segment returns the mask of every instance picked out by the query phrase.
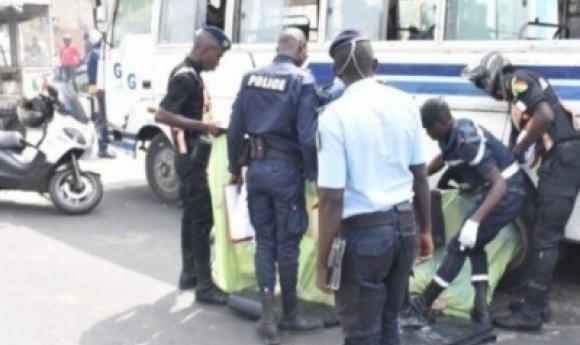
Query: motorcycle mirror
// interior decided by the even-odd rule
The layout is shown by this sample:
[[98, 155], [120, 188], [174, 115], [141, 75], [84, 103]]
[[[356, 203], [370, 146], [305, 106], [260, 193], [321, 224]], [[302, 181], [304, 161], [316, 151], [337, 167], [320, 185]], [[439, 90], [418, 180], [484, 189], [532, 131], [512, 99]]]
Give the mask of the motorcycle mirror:
[[22, 101], [21, 108], [25, 110], [32, 110], [34, 109], [34, 105], [33, 100], [23, 99]]

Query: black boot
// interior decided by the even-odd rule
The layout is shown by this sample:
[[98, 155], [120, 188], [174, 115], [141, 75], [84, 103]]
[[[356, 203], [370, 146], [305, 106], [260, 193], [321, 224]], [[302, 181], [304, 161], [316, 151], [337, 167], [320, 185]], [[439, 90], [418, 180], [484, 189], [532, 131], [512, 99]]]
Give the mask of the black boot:
[[197, 284], [197, 275], [195, 267], [194, 259], [193, 255], [191, 251], [182, 249], [182, 269], [179, 280], [178, 286], [180, 290], [187, 290], [195, 288]]
[[283, 317], [280, 323], [280, 329], [284, 330], [302, 332], [310, 332], [322, 330], [324, 326], [323, 321], [320, 319], [303, 315], [299, 312], [298, 305], [298, 299], [295, 291], [290, 292], [286, 292], [282, 291], [283, 313]]
[[497, 327], [513, 331], [528, 332], [539, 331], [542, 327], [541, 309], [531, 305], [527, 302], [524, 302], [520, 309], [517, 310], [506, 316], [498, 317], [493, 320], [493, 324]]
[[271, 345], [277, 345], [281, 342], [279, 333], [277, 323], [275, 312], [275, 297], [273, 291], [261, 291], [260, 295], [262, 307], [262, 314], [260, 320], [257, 322], [256, 329], [257, 332], [266, 344]]
[[217, 287], [213, 281], [211, 273], [211, 268], [209, 262], [203, 264], [197, 263], [196, 264], [198, 276], [198, 284], [196, 288], [196, 301], [200, 303], [220, 305], [225, 305], [228, 301], [228, 294], [223, 291], [218, 287]]
[[487, 302], [488, 283], [485, 281], [482, 282], [475, 282], [473, 283], [475, 290], [474, 308], [471, 313], [471, 317], [474, 322], [488, 325], [492, 323], [492, 321]]
[[528, 286], [526, 293], [525, 301], [519, 309], [506, 316], [495, 318], [493, 322], [496, 327], [514, 331], [520, 331], [524, 332], [537, 331], [541, 330], [542, 326], [542, 310], [545, 308], [547, 299], [547, 291], [544, 289], [540, 289]]
[[195, 272], [190, 272], [182, 271], [179, 278], [179, 282], [178, 286], [180, 290], [187, 290], [194, 289], [197, 285], [197, 276]]
[[[548, 302], [541, 311], [541, 315], [543, 323], [544, 322], [550, 322], [551, 320], [551, 310]], [[524, 303], [524, 299], [523, 298], [519, 298], [510, 302], [509, 307], [510, 310], [515, 312], [522, 308], [522, 307]]]
[[444, 289], [433, 281], [431, 281], [423, 293], [417, 298], [410, 300], [408, 308], [402, 311], [399, 320], [400, 326], [404, 328], [421, 328], [428, 325], [430, 322], [429, 315], [431, 306], [433, 303], [443, 290]]

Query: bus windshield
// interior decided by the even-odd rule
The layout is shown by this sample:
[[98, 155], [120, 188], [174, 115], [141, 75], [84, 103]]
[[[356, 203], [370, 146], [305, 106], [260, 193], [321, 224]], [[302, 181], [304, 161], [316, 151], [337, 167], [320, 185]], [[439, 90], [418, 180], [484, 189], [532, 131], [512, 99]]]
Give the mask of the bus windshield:
[[448, 0], [446, 7], [445, 40], [549, 40], [553, 39], [560, 26], [558, 0], [513, 0], [509, 1], [491, 0]]

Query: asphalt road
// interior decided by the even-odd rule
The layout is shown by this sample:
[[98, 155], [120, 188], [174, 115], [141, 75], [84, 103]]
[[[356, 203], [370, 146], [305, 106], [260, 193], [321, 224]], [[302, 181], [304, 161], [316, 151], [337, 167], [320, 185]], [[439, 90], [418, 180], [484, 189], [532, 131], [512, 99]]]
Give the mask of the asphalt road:
[[[120, 159], [101, 162], [106, 192], [101, 204], [91, 215], [83, 217], [67, 217], [57, 212], [49, 201], [38, 195], [15, 192], [0, 192], [0, 344], [15, 345], [56, 345], [79, 344], [85, 345], [188, 344], [198, 345], [229, 344], [243, 345], [260, 344], [254, 333], [254, 324], [235, 315], [227, 308], [201, 307], [193, 303], [194, 297], [191, 292], [179, 293], [175, 286], [180, 267], [179, 242], [179, 210], [156, 201], [145, 185], [142, 160]], [[499, 333], [499, 343], [508, 345], [561, 344], [577, 344], [580, 337], [580, 290], [574, 274], [562, 273], [555, 289], [554, 316], [557, 323], [549, 324], [542, 333], [524, 336], [510, 333]], [[341, 344], [340, 330], [336, 328], [314, 335], [283, 335], [284, 344]], [[578, 261], [578, 249], [568, 250], [570, 264]]]

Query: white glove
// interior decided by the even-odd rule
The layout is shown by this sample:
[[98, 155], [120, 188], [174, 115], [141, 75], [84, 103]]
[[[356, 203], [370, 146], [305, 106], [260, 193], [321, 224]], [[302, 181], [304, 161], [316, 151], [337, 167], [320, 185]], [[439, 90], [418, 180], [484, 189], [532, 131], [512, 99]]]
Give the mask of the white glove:
[[463, 226], [460, 233], [458, 240], [461, 245], [461, 250], [464, 250], [466, 248], [472, 248], [475, 246], [477, 238], [479, 223], [475, 222], [470, 219], [468, 219]]

